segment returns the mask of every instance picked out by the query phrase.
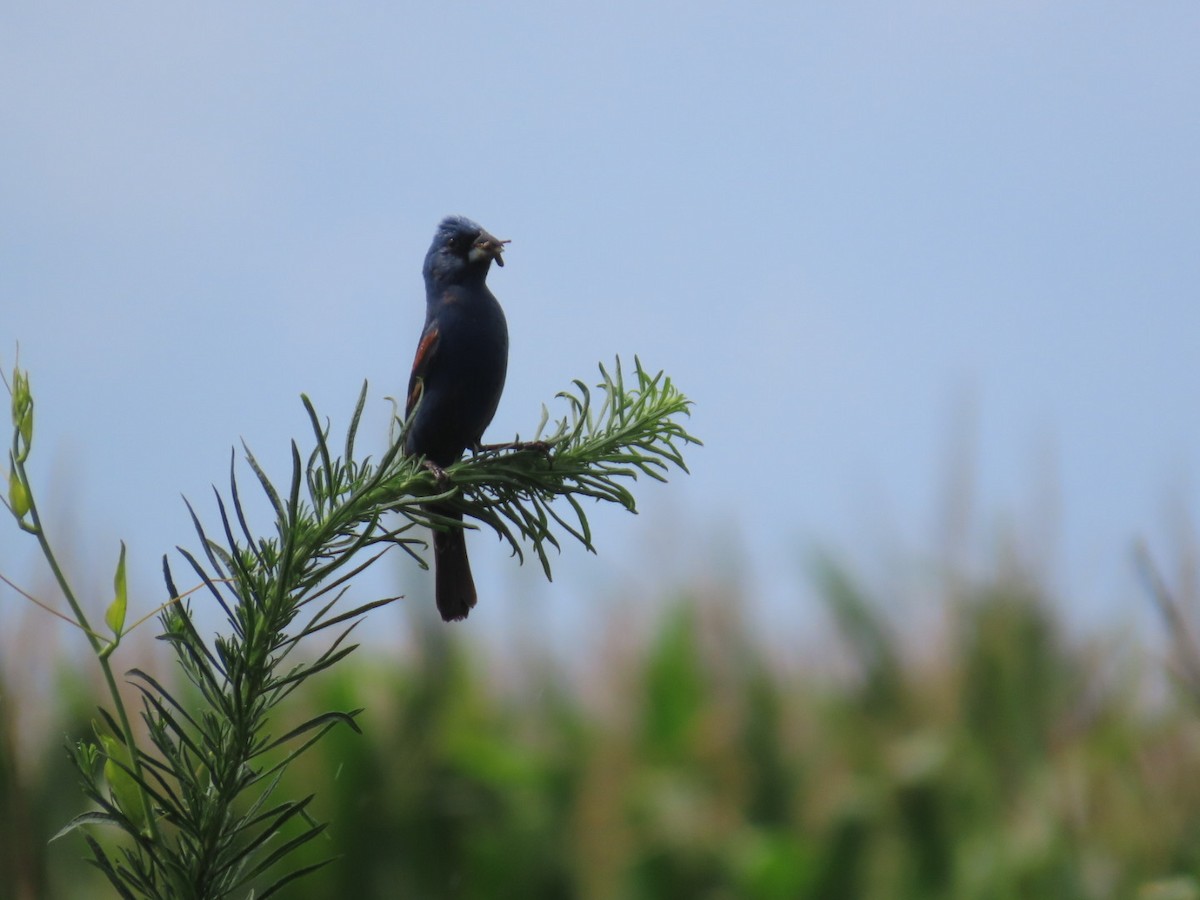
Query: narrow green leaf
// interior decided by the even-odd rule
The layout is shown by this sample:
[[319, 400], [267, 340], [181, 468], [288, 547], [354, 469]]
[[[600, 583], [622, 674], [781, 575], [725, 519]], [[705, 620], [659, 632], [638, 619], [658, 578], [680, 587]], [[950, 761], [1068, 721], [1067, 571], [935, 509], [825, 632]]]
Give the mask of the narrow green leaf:
[[[322, 463], [322, 470], [325, 475], [325, 487], [332, 492], [335, 482], [333, 464], [327, 441], [329, 427], [328, 422], [323, 428], [317, 413], [307, 395], [301, 394], [301, 400], [309, 416], [316, 443], [316, 447], [313, 452], [313, 457], [320, 456]], [[307, 470], [312, 471], [313, 467], [311, 459]]]
[[254, 473], [276, 512], [277, 517], [281, 521], [287, 517], [278, 493], [260, 466], [247, 444], [243, 441], [243, 446], [246, 460]]
[[354, 444], [367, 397], [368, 382], [364, 380], [347, 432], [345, 447], [345, 458], [348, 464], [354, 457]]
[[302, 867], [284, 875], [256, 895], [257, 900], [265, 900], [276, 895], [280, 890], [292, 882], [315, 872], [334, 862], [336, 858], [328, 858]]
[[114, 585], [115, 597], [105, 612], [105, 622], [117, 638], [121, 637], [126, 617], [128, 595], [127, 590], [126, 567], [126, 545], [121, 540], [119, 557], [114, 578]]
[[89, 862], [103, 873], [113, 888], [123, 900], [136, 900], [135, 896], [125, 884], [121, 876], [113, 866], [109, 858], [99, 843], [89, 834], [84, 833], [84, 839], [93, 853], [93, 857]]
[[54, 834], [48, 841], [52, 842], [84, 826], [91, 825], [110, 825], [120, 826], [120, 821], [115, 817], [107, 813], [91, 811], [76, 816]]

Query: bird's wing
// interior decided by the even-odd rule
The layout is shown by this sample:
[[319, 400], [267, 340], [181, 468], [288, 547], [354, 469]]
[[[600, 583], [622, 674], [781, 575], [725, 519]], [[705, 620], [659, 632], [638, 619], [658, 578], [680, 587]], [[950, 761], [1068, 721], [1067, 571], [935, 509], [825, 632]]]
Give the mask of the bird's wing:
[[434, 356], [440, 337], [440, 331], [436, 321], [430, 321], [426, 327], [422, 335], [416, 352], [409, 384], [406, 407], [406, 417], [410, 416], [420, 397], [424, 379], [429, 369], [430, 363]]

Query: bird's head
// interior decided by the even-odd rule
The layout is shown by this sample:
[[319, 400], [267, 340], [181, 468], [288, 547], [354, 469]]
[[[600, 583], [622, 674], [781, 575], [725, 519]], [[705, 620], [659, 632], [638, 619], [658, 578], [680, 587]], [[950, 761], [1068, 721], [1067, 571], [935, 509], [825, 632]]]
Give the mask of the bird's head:
[[493, 260], [500, 266], [504, 265], [502, 254], [504, 247], [510, 241], [497, 239], [473, 221], [461, 216], [448, 216], [441, 222], [425, 259], [424, 272], [426, 279], [445, 284], [458, 283], [484, 279]]

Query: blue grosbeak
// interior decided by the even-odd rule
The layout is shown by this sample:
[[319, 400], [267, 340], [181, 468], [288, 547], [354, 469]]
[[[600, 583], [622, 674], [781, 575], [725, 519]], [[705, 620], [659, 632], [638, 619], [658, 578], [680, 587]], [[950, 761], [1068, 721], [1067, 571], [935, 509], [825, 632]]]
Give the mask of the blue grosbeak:
[[[405, 450], [410, 455], [423, 456], [438, 471], [458, 460], [466, 449], [477, 447], [499, 404], [505, 379], [508, 353], [507, 325], [502, 309], [485, 282], [492, 260], [501, 266], [504, 243], [464, 217], [450, 216], [441, 222], [423, 264], [427, 307], [425, 325], [416, 351], [407, 398], [406, 417], [409, 421]], [[469, 564], [463, 528], [439, 525], [433, 532], [436, 603], [444, 621], [465, 619], [477, 598]], [[433, 503], [429, 511], [461, 521], [461, 513]]]

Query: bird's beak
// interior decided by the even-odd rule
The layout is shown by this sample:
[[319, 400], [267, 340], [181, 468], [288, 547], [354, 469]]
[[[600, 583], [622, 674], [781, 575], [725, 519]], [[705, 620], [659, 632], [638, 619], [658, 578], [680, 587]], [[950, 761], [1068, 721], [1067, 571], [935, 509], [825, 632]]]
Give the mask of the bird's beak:
[[505, 245], [511, 241], [498, 239], [486, 232], [482, 232], [472, 247], [470, 255], [471, 261], [475, 262], [485, 259], [494, 260], [499, 266], [503, 267], [504, 263], [502, 255]]

